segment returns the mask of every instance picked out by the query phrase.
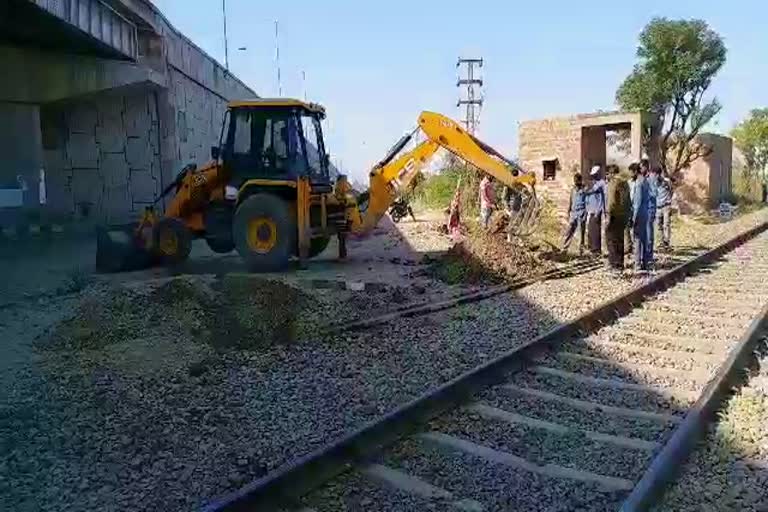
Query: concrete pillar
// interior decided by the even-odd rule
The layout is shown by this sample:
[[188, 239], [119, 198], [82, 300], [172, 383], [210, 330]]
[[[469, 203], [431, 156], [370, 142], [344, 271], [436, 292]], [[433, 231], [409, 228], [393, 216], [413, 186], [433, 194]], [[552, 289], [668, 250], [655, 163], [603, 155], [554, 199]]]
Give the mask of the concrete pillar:
[[[23, 206], [26, 210], [39, 208], [39, 193], [40, 172], [43, 166], [42, 148], [40, 124], [40, 113], [38, 105], [0, 102], [0, 154], [2, 158], [0, 165], [0, 189], [20, 189], [20, 178], [27, 185], [23, 195]], [[9, 208], [12, 204], [0, 204], [0, 223], [4, 224], [15, 221], [22, 213], [20, 208]], [[12, 202], [16, 192], [5, 193], [6, 200]]]
[[632, 161], [639, 161], [642, 157], [643, 150], [642, 143], [642, 123], [638, 122], [631, 123], [630, 134], [631, 143], [630, 154]]

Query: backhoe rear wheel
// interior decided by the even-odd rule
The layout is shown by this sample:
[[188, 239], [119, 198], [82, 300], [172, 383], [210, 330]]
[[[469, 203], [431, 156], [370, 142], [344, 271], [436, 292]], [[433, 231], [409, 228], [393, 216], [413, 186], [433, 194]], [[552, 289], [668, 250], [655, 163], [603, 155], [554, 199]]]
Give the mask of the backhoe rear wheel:
[[288, 264], [296, 244], [297, 228], [292, 216], [289, 203], [278, 197], [264, 193], [257, 193], [245, 199], [236, 209], [233, 225], [233, 236], [236, 248], [250, 270], [257, 272], [274, 271], [284, 269]]
[[187, 259], [191, 250], [191, 233], [181, 220], [171, 217], [167, 217], [159, 220], [154, 229], [154, 242], [155, 252], [163, 264], [179, 264]]

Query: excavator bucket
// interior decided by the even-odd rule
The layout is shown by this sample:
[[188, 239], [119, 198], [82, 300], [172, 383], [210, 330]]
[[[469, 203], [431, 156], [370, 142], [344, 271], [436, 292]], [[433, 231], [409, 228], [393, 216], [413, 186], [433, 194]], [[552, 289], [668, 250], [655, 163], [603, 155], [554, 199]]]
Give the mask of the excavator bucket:
[[532, 235], [536, 230], [538, 226], [541, 214], [542, 206], [535, 193], [535, 189], [526, 187], [522, 193], [519, 210], [512, 213], [507, 229], [508, 234], [518, 237], [526, 237]]
[[111, 273], [143, 269], [151, 267], [155, 263], [155, 259], [146, 247], [141, 238], [136, 235], [136, 226], [126, 226], [122, 227], [97, 227], [96, 267], [98, 271]]

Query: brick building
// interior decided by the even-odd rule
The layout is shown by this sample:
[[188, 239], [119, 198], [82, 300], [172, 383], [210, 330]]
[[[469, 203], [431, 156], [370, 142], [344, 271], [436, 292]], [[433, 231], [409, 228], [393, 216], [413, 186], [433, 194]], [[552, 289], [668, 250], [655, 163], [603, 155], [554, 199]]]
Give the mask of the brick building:
[[[607, 135], [612, 132], [628, 132], [630, 145], [627, 152], [618, 159], [614, 154], [612, 160], [623, 168], [633, 161], [638, 161], [646, 155], [653, 162], [658, 161], [658, 156], [644, 152], [642, 136], [650, 120], [642, 112], [600, 112], [559, 117], [521, 122], [519, 126], [519, 163], [525, 169], [536, 173], [539, 184], [539, 190], [555, 204], [561, 216], [565, 216], [574, 168], [578, 169], [585, 177], [591, 167], [598, 164], [604, 167], [610, 161]], [[682, 171], [676, 191], [677, 201], [681, 212], [688, 213], [716, 207], [720, 202], [729, 199], [732, 189], [732, 142], [730, 138], [713, 134], [701, 134], [696, 141], [710, 149], [709, 154], [693, 163], [691, 168]]]
[[518, 161], [524, 169], [535, 172], [540, 183], [539, 187], [557, 206], [560, 213], [564, 214], [572, 181], [572, 169], [577, 168], [585, 175], [593, 165], [599, 164], [604, 167], [607, 162], [607, 136], [608, 132], [625, 131], [629, 132], [630, 142], [629, 155], [631, 159], [638, 160], [642, 153], [642, 135], [644, 116], [639, 112], [600, 112], [595, 113], [520, 122]]
[[731, 138], [716, 134], [706, 133], [698, 135], [696, 142], [708, 147], [708, 154], [692, 163], [691, 167], [682, 172], [682, 178], [676, 188], [677, 203], [681, 213], [692, 213], [717, 207], [719, 203], [730, 199], [732, 191], [733, 145]]

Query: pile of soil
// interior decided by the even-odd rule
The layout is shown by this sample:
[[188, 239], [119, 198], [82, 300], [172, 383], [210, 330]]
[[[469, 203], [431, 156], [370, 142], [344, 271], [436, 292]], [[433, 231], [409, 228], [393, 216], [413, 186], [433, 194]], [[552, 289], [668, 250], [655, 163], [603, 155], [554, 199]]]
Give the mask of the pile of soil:
[[173, 343], [196, 343], [207, 346], [217, 352], [227, 350], [258, 350], [264, 347], [291, 343], [298, 340], [315, 340], [321, 338], [329, 326], [381, 313], [385, 304], [403, 305], [425, 290], [371, 283], [362, 291], [353, 291], [343, 288], [307, 290], [285, 282], [246, 274], [231, 274], [218, 279], [194, 276], [177, 277], [167, 280], [124, 285], [96, 286], [88, 289], [74, 314], [59, 324], [39, 342], [42, 349], [77, 351], [102, 349], [117, 343], [161, 338]]
[[450, 284], [498, 284], [509, 281], [538, 276], [555, 268], [555, 264], [542, 251], [542, 247], [527, 242], [523, 239], [515, 238], [510, 241], [506, 241], [506, 235], [503, 229], [494, 229], [493, 224], [488, 231], [474, 230], [468, 233], [463, 240], [453, 245], [446, 254], [433, 263], [431, 269], [433, 276]]
[[74, 314], [56, 326], [42, 347], [53, 350], [75, 350], [98, 349], [131, 338], [147, 324], [147, 302], [145, 296], [123, 289], [108, 289], [106, 290], [97, 290], [87, 295]]
[[318, 314], [313, 310], [311, 298], [305, 293], [281, 281], [267, 280], [249, 276], [226, 276], [220, 283], [221, 303], [218, 309], [219, 317], [215, 326], [213, 344], [218, 347], [253, 348], [262, 345], [282, 344], [289, 343], [314, 332]]
[[44, 350], [84, 350], [104, 348], [111, 344], [149, 337], [160, 336], [170, 339], [205, 343], [217, 350], [233, 348], [244, 349], [290, 342], [314, 332], [327, 312], [317, 307], [310, 296], [298, 289], [280, 281], [237, 276], [211, 283], [199, 279], [175, 278], [160, 284], [148, 284], [142, 290], [119, 285], [89, 290], [86, 297], [71, 317], [57, 325], [41, 344]]

